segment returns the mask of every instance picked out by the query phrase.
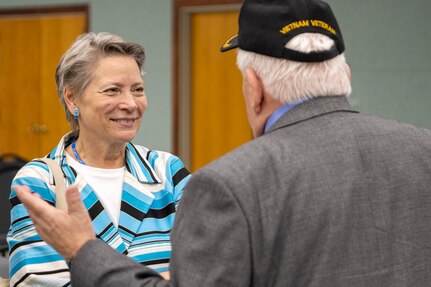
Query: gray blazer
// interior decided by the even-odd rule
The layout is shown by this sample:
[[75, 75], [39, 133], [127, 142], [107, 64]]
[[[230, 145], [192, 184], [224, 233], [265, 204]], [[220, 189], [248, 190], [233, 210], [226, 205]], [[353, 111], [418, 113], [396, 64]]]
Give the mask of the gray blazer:
[[149, 269], [119, 255], [101, 242], [93, 241], [84, 246], [72, 263], [72, 286], [182, 286], [186, 287], [217, 286], [364, 286], [430, 286], [431, 275], [431, 132], [408, 125], [359, 114], [353, 110], [344, 97], [321, 97], [306, 102], [291, 110], [275, 123], [269, 133], [242, 146], [196, 172], [186, 188], [179, 209], [172, 237], [171, 282], [163, 281]]

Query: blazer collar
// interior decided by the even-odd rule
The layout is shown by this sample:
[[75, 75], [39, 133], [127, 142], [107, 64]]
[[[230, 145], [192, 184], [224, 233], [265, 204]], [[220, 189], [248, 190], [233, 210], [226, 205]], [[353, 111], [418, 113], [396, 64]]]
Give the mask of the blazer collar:
[[157, 175], [156, 171], [152, 168], [150, 162], [149, 164], [148, 157], [150, 152], [148, 149], [144, 148], [139, 149], [129, 142], [126, 147], [126, 167], [129, 172], [141, 183], [157, 184], [162, 182]]
[[[127, 170], [138, 182], [142, 183], [153, 184], [157, 184], [161, 183], [161, 181], [155, 170], [151, 166], [148, 160], [148, 156], [151, 151], [143, 147], [138, 148], [130, 142], [126, 146], [126, 166]], [[72, 132], [69, 132], [60, 139], [58, 145], [46, 156], [57, 161], [62, 168], [66, 175], [71, 178], [71, 182], [75, 181], [76, 174], [75, 176], [70, 167], [66, 164], [65, 148], [71, 143], [72, 137]]]
[[268, 129], [267, 133], [269, 133], [280, 128], [288, 126], [316, 117], [326, 114], [334, 112], [345, 112], [358, 113], [358, 111], [354, 110], [349, 103], [346, 97], [342, 96], [326, 96], [324, 97], [318, 97], [305, 101], [286, 113]]

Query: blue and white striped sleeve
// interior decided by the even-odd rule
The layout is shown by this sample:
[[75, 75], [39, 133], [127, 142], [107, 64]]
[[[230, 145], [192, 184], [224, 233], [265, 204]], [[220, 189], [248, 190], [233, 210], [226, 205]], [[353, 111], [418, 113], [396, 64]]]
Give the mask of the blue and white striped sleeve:
[[[36, 231], [32, 221], [27, 211], [16, 196], [15, 191], [11, 187], [10, 200], [12, 206], [11, 213], [11, 225], [7, 237], [9, 248], [9, 264], [10, 286], [66, 286], [70, 285], [70, 275], [68, 266], [66, 262], [55, 250], [42, 240]], [[41, 197], [51, 204], [55, 205], [55, 195], [49, 183], [49, 171], [46, 165], [40, 162], [33, 161], [24, 166], [17, 174], [12, 183], [12, 187], [15, 185], [27, 185], [33, 192], [37, 192]]]

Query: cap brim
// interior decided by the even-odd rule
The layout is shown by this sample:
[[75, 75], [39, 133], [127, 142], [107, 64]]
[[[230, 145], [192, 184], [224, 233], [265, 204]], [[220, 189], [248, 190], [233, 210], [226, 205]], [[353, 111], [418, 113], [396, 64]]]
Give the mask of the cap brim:
[[226, 42], [220, 49], [221, 52], [225, 52], [236, 48], [238, 47], [238, 35], [235, 35], [226, 41]]

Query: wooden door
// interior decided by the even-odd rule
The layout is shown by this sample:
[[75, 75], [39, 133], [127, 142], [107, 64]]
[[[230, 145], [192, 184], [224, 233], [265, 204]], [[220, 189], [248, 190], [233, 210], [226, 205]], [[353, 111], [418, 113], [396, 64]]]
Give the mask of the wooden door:
[[52, 14], [20, 15], [0, 17], [0, 153], [14, 153], [28, 159], [42, 156], [51, 151], [58, 142], [61, 136], [70, 130], [70, 125], [65, 119], [65, 113], [59, 101], [55, 83], [55, 72], [56, 66], [61, 56], [78, 36], [87, 30], [87, 13], [72, 13]]
[[237, 32], [238, 11], [233, 12], [210, 12], [196, 13], [191, 16], [191, 125], [191, 139], [190, 143], [192, 148], [191, 165], [192, 171], [232, 150], [253, 137], [247, 121], [244, 102], [242, 94], [242, 75], [236, 67], [236, 51], [221, 53], [219, 49], [226, 39]]
[[190, 170], [194, 171], [251, 139], [252, 133], [248, 124], [242, 92], [242, 77], [236, 66], [236, 51], [224, 53], [219, 52], [221, 45], [238, 31], [238, 24], [239, 4], [232, 5], [200, 5], [196, 7], [190, 6], [183, 8], [177, 21], [179, 26], [179, 46], [177, 67], [178, 83], [177, 103], [178, 107], [176, 137], [178, 154], [183, 159]]

